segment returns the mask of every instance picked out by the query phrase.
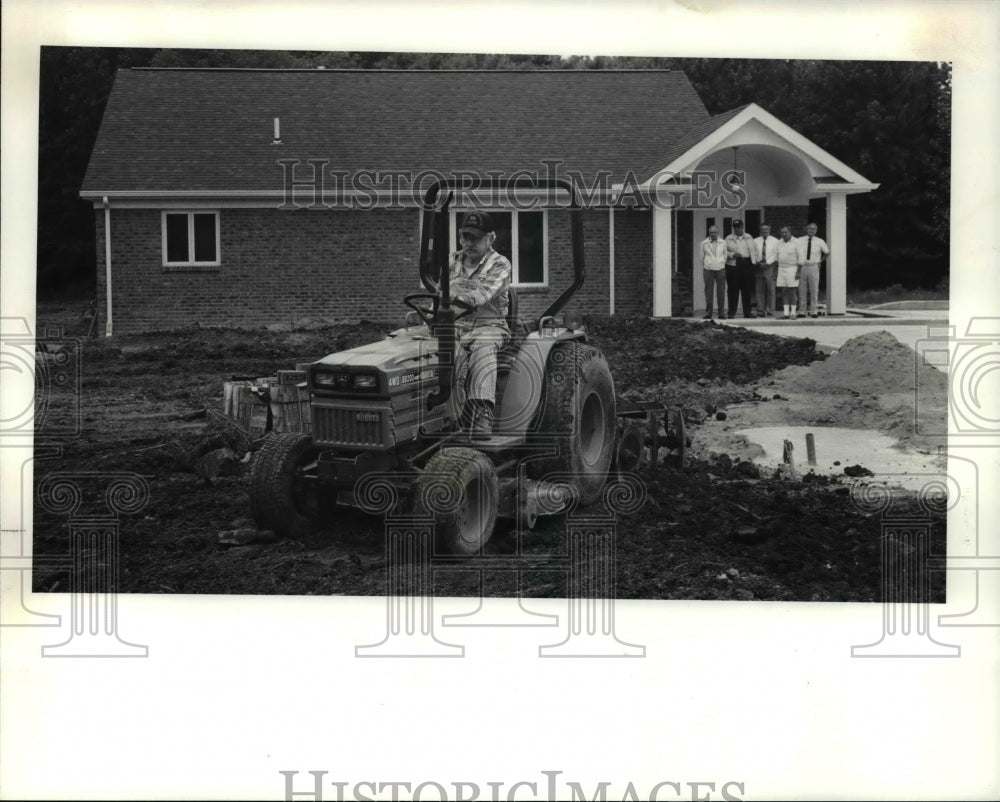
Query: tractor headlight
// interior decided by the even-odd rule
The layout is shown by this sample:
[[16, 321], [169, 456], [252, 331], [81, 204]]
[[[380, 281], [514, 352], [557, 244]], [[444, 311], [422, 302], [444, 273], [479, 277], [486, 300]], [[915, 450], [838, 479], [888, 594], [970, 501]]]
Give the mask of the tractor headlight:
[[333, 372], [319, 371], [313, 374], [313, 381], [315, 386], [324, 388], [349, 389], [351, 385], [351, 378], [350, 374], [342, 372]]
[[354, 376], [354, 387], [358, 389], [374, 389], [377, 385], [377, 377], [373, 374], [358, 374]]

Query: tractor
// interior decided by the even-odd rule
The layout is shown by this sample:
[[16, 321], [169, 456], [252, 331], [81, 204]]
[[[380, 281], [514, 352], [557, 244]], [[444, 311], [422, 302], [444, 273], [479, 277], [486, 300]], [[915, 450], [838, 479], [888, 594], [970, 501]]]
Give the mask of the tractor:
[[556, 514], [568, 504], [588, 505], [599, 499], [612, 466], [625, 471], [635, 466], [644, 441], [643, 431], [627, 417], [645, 415], [646, 409], [617, 413], [614, 383], [605, 356], [590, 343], [576, 316], [560, 313], [585, 281], [583, 231], [578, 192], [572, 182], [520, 179], [486, 185], [508, 191], [523, 189], [569, 192], [574, 282], [535, 320], [520, 320], [516, 290], [511, 287], [508, 322], [512, 337], [498, 357], [495, 427], [489, 439], [472, 439], [459, 423], [466, 390], [456, 383], [457, 322], [471, 310], [449, 296], [449, 211], [454, 184], [439, 180], [425, 192], [418, 276], [426, 292], [406, 295], [407, 324], [378, 342], [329, 355], [308, 366], [311, 433], [272, 433], [254, 457], [250, 478], [250, 504], [257, 526], [293, 539], [308, 540], [321, 520], [344, 505], [367, 508], [357, 494], [367, 478], [388, 482], [408, 512], [429, 516], [434, 522], [435, 554], [477, 555], [492, 535], [498, 516], [514, 519], [521, 531], [530, 531], [539, 515]]

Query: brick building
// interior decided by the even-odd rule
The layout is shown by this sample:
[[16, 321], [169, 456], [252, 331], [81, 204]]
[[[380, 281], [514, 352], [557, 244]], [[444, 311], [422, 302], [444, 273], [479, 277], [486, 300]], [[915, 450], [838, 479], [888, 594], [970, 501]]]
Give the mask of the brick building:
[[[99, 305], [106, 334], [173, 328], [195, 324], [253, 326], [308, 317], [400, 321], [403, 293], [420, 290], [417, 268], [421, 221], [418, 198], [436, 176], [473, 182], [493, 176], [571, 177], [583, 189], [587, 280], [571, 304], [581, 312], [665, 317], [691, 315], [704, 307], [703, 291], [694, 251], [713, 221], [728, 232], [732, 218], [741, 216], [754, 236], [760, 223], [791, 224], [796, 235], [811, 218], [832, 247], [825, 278], [830, 313], [843, 313], [846, 301], [846, 196], [878, 187], [754, 104], [711, 117], [684, 74], [670, 71], [398, 71], [203, 69], [127, 69], [117, 75], [80, 195], [95, 207]], [[490, 209], [498, 228], [498, 249], [512, 258], [523, 316], [539, 313], [571, 282], [570, 228], [565, 195], [524, 192], [512, 197], [472, 190], [456, 196], [453, 215], [473, 206]]]

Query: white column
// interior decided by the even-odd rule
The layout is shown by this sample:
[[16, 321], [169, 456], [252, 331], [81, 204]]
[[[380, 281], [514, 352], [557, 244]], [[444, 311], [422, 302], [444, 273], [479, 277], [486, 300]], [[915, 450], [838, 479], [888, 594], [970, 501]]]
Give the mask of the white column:
[[826, 270], [827, 306], [828, 314], [846, 314], [846, 278], [847, 266], [846, 243], [846, 205], [847, 199], [845, 193], [831, 193], [827, 195], [827, 213], [826, 230], [830, 254], [827, 260]]
[[703, 265], [700, 260], [700, 243], [704, 238], [700, 234], [705, 232], [708, 213], [696, 210], [693, 214], [692, 261], [693, 266], [692, 283], [692, 297], [693, 301], [692, 312], [704, 311], [707, 307], [707, 302], [704, 291]]
[[672, 244], [672, 209], [653, 208], [652, 212], [653, 218], [653, 317], [672, 317], [672, 277], [671, 266]]

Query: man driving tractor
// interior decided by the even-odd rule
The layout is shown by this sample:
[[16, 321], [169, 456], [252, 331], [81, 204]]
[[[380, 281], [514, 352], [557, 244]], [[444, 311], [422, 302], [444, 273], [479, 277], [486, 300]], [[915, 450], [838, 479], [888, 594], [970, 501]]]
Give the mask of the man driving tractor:
[[[505, 189], [561, 188], [569, 192], [573, 282], [536, 317], [514, 323], [518, 308], [510, 261], [495, 250], [497, 230], [489, 214], [476, 209], [461, 217], [459, 251], [450, 243], [451, 186], [439, 181], [425, 192], [419, 270], [424, 292], [409, 293], [402, 299], [417, 318], [380, 341], [333, 353], [308, 365], [310, 432], [274, 432], [252, 460], [250, 505], [258, 527], [309, 541], [317, 525], [343, 505], [369, 509], [372, 501], [366, 483], [373, 480], [407, 510], [432, 519], [436, 554], [477, 555], [492, 535], [498, 517], [512, 518], [527, 532], [538, 516], [558, 513], [538, 500], [551, 494], [552, 476], [570, 480], [574, 503], [589, 505], [600, 498], [616, 458], [619, 470], [631, 470], [642, 451], [642, 432], [628, 418], [644, 414], [650, 427], [657, 425], [654, 413], [641, 408], [618, 414], [613, 378], [606, 359], [580, 328], [555, 317], [585, 282], [583, 224], [578, 194], [570, 181], [539, 182], [527, 179], [496, 184]], [[460, 419], [460, 432], [454, 431], [455, 415]], [[520, 471], [525, 454], [531, 463]], [[494, 403], [500, 418], [494, 423]]]
[[493, 223], [488, 213], [473, 210], [464, 216], [459, 231], [461, 248], [453, 254], [450, 265], [450, 286], [453, 299], [472, 307], [471, 313], [457, 320], [457, 333], [460, 338], [460, 345], [456, 357], [456, 387], [467, 387], [466, 401], [462, 414], [463, 428], [475, 439], [487, 439], [492, 436], [497, 372], [497, 353], [512, 336], [506, 320], [509, 306], [509, 288], [512, 272], [510, 261], [492, 247], [496, 237]]

